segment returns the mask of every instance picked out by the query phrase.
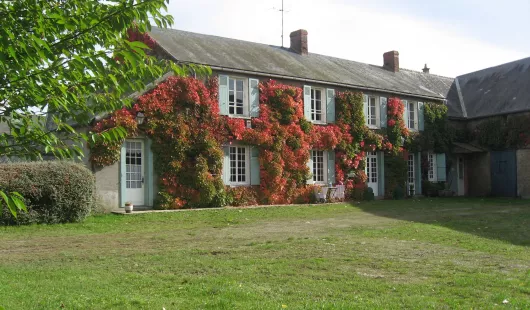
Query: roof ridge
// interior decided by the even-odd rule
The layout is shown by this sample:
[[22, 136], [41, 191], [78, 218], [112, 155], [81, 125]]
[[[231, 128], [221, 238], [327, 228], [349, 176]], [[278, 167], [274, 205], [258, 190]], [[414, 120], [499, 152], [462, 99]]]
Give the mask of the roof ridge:
[[416, 70], [404, 68], [400, 68], [400, 70], [403, 70], [417, 73], [424, 74], [427, 76], [430, 75], [430, 76], [434, 76], [444, 78], [451, 79], [455, 79], [455, 77], [451, 77], [437, 74], [427, 73], [426, 73]]

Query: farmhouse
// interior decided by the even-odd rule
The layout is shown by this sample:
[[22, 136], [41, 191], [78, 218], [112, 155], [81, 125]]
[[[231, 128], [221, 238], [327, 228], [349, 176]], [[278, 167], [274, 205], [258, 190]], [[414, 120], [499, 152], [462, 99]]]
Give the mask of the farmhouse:
[[[211, 138], [220, 143], [207, 150], [196, 150], [195, 154], [185, 151], [176, 155], [170, 153], [182, 146], [164, 147], [160, 135], [161, 122], [143, 131], [138, 129], [116, 149], [119, 154], [115, 161], [98, 162], [98, 154], [87, 156], [86, 162], [96, 174], [98, 192], [105, 203], [112, 207], [123, 206], [125, 200], [148, 208], [160, 203], [167, 208], [200, 205], [223, 205], [217, 193], [225, 186], [238, 204], [305, 202], [315, 186], [347, 184], [350, 190], [370, 188], [376, 198], [396, 198], [401, 188], [404, 195], [434, 195], [438, 193], [463, 195], [530, 196], [530, 179], [528, 139], [528, 119], [530, 103], [530, 58], [453, 78], [430, 74], [426, 65], [422, 72], [400, 68], [398, 51], [384, 53], [381, 65], [374, 65], [310, 53], [307, 30], [300, 30], [290, 33], [290, 47], [286, 48], [202, 34], [153, 27], [151, 32], [140, 37], [149, 40], [156, 55], [180, 64], [206, 65], [210, 67], [215, 85], [209, 90], [216, 106], [192, 126], [211, 125], [214, 136], [227, 128], [224, 138]], [[160, 85], [144, 94], [138, 94], [140, 107], [114, 116], [147, 118], [146, 123], [154, 122], [155, 115], [143, 110], [157, 100], [157, 89], [192, 87], [172, 80], [172, 87]], [[357, 116], [354, 112], [359, 103], [362, 108], [362, 123], [349, 123]], [[397, 158], [401, 159], [403, 175], [396, 175]], [[172, 113], [190, 113], [188, 108], [166, 110]], [[291, 110], [275, 105], [276, 99], [285, 104], [292, 104]], [[178, 136], [184, 130], [176, 123], [173, 128]], [[191, 158], [195, 166], [190, 167], [182, 157]], [[210, 143], [208, 132], [204, 140], [191, 143]], [[204, 158], [206, 162], [203, 171], [197, 168]], [[102, 123], [93, 128], [105, 128], [110, 123]], [[432, 118], [437, 113], [442, 115], [443, 120]], [[171, 169], [188, 173], [171, 174]], [[220, 156], [212, 155], [216, 146]], [[227, 124], [220, 125], [217, 115]], [[208, 199], [199, 198], [207, 192]], [[514, 138], [506, 143], [507, 135]], [[269, 135], [270, 139], [264, 140], [263, 135]], [[349, 103], [351, 111], [345, 111]]]

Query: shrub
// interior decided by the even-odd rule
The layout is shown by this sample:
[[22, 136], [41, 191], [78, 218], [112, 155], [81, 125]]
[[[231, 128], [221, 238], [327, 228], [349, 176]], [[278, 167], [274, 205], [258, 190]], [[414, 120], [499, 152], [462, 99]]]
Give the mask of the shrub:
[[84, 220], [89, 214], [95, 203], [95, 179], [91, 172], [82, 165], [71, 162], [55, 161], [40, 162], [5, 164], [0, 165], [0, 190], [11, 192], [19, 192], [23, 197], [29, 212], [19, 212], [15, 219], [3, 204], [0, 214], [0, 224], [60, 223], [77, 222]]
[[371, 187], [367, 187], [364, 191], [363, 198], [367, 201], [371, 201], [375, 199], [375, 196], [372, 188]]

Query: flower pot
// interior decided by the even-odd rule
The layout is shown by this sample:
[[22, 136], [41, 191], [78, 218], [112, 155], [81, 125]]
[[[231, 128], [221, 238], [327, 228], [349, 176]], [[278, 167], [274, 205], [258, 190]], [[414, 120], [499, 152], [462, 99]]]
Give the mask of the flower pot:
[[129, 205], [125, 205], [125, 212], [128, 213], [132, 213], [133, 209], [134, 206], [131, 204]]

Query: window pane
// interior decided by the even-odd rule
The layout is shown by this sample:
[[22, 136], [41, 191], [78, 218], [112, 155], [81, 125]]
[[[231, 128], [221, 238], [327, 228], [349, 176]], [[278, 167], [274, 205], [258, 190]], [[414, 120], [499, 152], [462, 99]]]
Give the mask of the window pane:
[[236, 85], [237, 83], [236, 89], [237, 91], [241, 91], [242, 93], [243, 89], [243, 80], [237, 80]]

